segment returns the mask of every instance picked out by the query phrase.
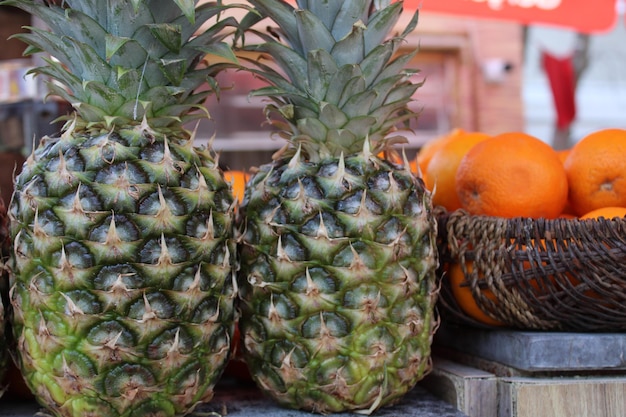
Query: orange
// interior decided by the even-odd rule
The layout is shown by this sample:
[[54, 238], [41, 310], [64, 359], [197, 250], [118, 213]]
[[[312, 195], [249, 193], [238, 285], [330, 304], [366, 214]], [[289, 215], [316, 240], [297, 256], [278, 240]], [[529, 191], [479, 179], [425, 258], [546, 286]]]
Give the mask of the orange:
[[[563, 211], [558, 217], [561, 218], [574, 218], [578, 217], [572, 208], [568, 201]], [[559, 158], [563, 165], [566, 159], [569, 155], [571, 151], [571, 149], [564, 149], [562, 150], [558, 150], [556, 151]]]
[[557, 150], [556, 152], [561, 162], [564, 163], [564, 162], [569, 155], [571, 151], [571, 149], [565, 149], [563, 150]]
[[581, 216], [580, 219], [589, 219], [603, 217], [606, 219], [612, 219], [616, 217], [620, 217], [621, 218], [626, 216], [626, 207], [604, 207], [597, 209], [593, 210]]
[[[448, 275], [453, 295], [462, 311], [470, 317], [482, 323], [493, 326], [502, 326], [504, 323], [487, 315], [478, 305], [469, 286], [461, 286], [465, 281], [465, 276], [459, 263], [455, 263], [449, 266]], [[490, 290], [482, 290], [483, 294], [492, 301], [496, 301], [495, 296]], [[467, 262], [467, 268], [468, 272], [472, 272], [472, 262]]]
[[462, 129], [454, 129], [449, 133], [431, 140], [425, 143], [420, 149], [416, 156], [416, 164], [419, 169], [422, 173], [425, 173], [427, 167], [434, 154], [448, 141], [461, 134], [464, 132]]
[[461, 203], [457, 195], [455, 185], [455, 178], [456, 172], [461, 160], [470, 149], [478, 143], [490, 137], [487, 133], [475, 132], [462, 132], [448, 140], [435, 152], [430, 160], [424, 173], [426, 187], [431, 191], [435, 190], [432, 200], [433, 204], [445, 207], [449, 212], [461, 208]]
[[457, 170], [455, 182], [458, 196], [463, 208], [471, 214], [503, 217], [507, 218], [520, 217], [543, 218], [553, 219], [559, 216], [567, 203], [568, 185], [565, 170], [554, 149], [536, 137], [520, 132], [510, 132], [491, 137], [476, 144], [462, 159]]
[[606, 129], [591, 133], [574, 145], [564, 163], [569, 183], [569, 202], [576, 214], [582, 215], [596, 209], [609, 206], [626, 207], [626, 129]]
[[240, 202], [242, 201], [244, 196], [245, 186], [249, 178], [248, 174], [246, 172], [238, 170], [230, 170], [224, 172], [224, 176], [226, 181], [231, 184], [232, 188], [233, 197]]

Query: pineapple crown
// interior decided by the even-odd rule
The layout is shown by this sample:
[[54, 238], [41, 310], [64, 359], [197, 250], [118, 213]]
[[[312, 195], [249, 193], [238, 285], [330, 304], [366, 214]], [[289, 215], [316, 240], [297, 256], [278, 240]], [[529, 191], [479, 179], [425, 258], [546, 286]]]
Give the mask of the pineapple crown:
[[[417, 51], [398, 51], [406, 36], [417, 26], [418, 12], [416, 12], [402, 33], [395, 36], [390, 35], [403, 11], [403, 1], [379, 0], [297, 0], [297, 8], [283, 0], [248, 0], [256, 8], [242, 20], [240, 35], [243, 40], [243, 31], [257, 34], [264, 43], [251, 45], [243, 45], [241, 49], [271, 56], [277, 65], [273, 66], [260, 59], [245, 59], [252, 64], [250, 70], [266, 80], [270, 86], [253, 91], [251, 95], [267, 97], [272, 102], [266, 106], [266, 114], [270, 123], [277, 129], [279, 135], [290, 142], [291, 155], [299, 148], [309, 160], [316, 160], [361, 152], [367, 140], [373, 153], [388, 149], [394, 144], [407, 141], [405, 137], [391, 134], [403, 123], [407, 129], [409, 120], [418, 116], [407, 107], [420, 84], [411, 82], [410, 77], [418, 71], [405, 67]], [[264, 17], [269, 17], [279, 28], [265, 33], [251, 28]]]
[[[163, 128], [207, 115], [202, 104], [211, 90], [195, 92], [206, 81], [216, 90], [213, 65], [198, 66], [203, 55], [209, 54], [236, 61], [233, 52], [223, 39], [227, 36], [222, 29], [238, 25], [232, 17], [220, 19], [220, 15], [225, 9], [239, 6], [225, 5], [220, 1], [197, 5], [198, 0], [64, 0], [58, 5], [55, 1], [4, 0], [0, 4], [18, 7], [41, 19], [50, 31], [30, 26], [30, 33], [14, 35], [28, 45], [24, 55], [45, 51], [52, 57], [44, 59], [46, 64], [32, 70], [34, 74], [48, 76], [52, 81], [48, 82], [50, 94], [58, 96], [71, 103], [80, 119], [87, 127], [106, 128], [117, 125], [128, 125], [147, 121], [152, 128]], [[207, 23], [209, 27], [196, 36], [201, 27]]]

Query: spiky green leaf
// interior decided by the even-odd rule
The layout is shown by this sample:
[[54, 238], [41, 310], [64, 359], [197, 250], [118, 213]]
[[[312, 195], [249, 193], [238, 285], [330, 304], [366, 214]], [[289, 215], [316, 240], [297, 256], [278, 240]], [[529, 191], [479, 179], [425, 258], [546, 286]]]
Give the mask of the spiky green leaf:
[[193, 22], [194, 24], [196, 15], [195, 14], [195, 0], [174, 0], [175, 3], [179, 6], [183, 13], [192, 24]]
[[368, 114], [372, 104], [375, 100], [377, 96], [376, 92], [371, 90], [367, 90], [363, 92], [351, 96], [341, 108], [346, 115], [351, 118]]
[[222, 59], [233, 63], [238, 63], [238, 59], [231, 47], [227, 43], [223, 42], [218, 42], [199, 49], [205, 53]]
[[331, 54], [339, 66], [350, 64], [357, 64], [361, 62], [365, 56], [365, 52], [364, 32], [365, 28], [362, 23], [358, 22], [352, 27], [352, 31], [345, 37], [338, 41], [333, 47], [331, 51]]
[[298, 30], [293, 6], [286, 2], [281, 0], [248, 0], [255, 7], [256, 12], [250, 14], [245, 18], [244, 22], [252, 23], [258, 20], [259, 14], [263, 17], [271, 16], [273, 21], [281, 28], [286, 41], [290, 45], [301, 55], [305, 52], [300, 49], [301, 42], [298, 37]]
[[362, 74], [359, 66], [355, 65], [345, 65], [336, 72], [330, 81], [328, 87], [324, 100], [328, 102], [338, 104], [340, 101], [345, 89], [346, 85], [353, 79], [360, 77]]
[[170, 83], [175, 86], [179, 86], [182, 82], [186, 75], [188, 68], [188, 63], [186, 60], [176, 59], [171, 60], [161, 60], [161, 69], [163, 73]]
[[309, 52], [307, 62], [308, 63], [307, 68], [308, 90], [310, 95], [315, 99], [319, 101], [324, 100], [331, 80], [338, 69], [336, 64], [329, 53], [321, 49]]
[[367, 86], [371, 86], [374, 81], [388, 64], [394, 53], [393, 47], [388, 43], [383, 43], [385, 44], [379, 45], [369, 52], [360, 64]]
[[328, 130], [326, 126], [322, 122], [316, 118], [305, 118], [297, 120], [297, 128], [300, 133], [309, 137], [316, 141], [321, 142], [325, 141]]
[[306, 69], [306, 62], [304, 58], [292, 49], [289, 48], [284, 45], [275, 42], [266, 44], [263, 49], [273, 57], [279, 66], [287, 75], [290, 81], [298, 88], [302, 90], [306, 90], [306, 82], [307, 78]]
[[330, 53], [335, 44], [335, 40], [329, 30], [320, 20], [320, 19], [308, 10], [297, 10], [295, 13], [298, 29], [298, 33], [301, 44], [301, 50], [303, 51], [303, 55], [306, 56], [309, 52], [321, 49]]
[[84, 96], [82, 99], [89, 104], [100, 108], [105, 112], [112, 115], [117, 113], [118, 108], [123, 105], [124, 101], [123, 97], [118, 94], [118, 92], [112, 89], [103, 83], [95, 81], [87, 81], [83, 83], [82, 89], [84, 92]]
[[372, 15], [367, 23], [367, 28], [365, 32], [365, 47], [367, 51], [369, 51], [380, 45], [394, 28], [398, 21], [402, 13], [402, 2], [398, 2], [387, 7], [380, 9]]
[[342, 2], [341, 7], [336, 17], [331, 31], [333, 36], [336, 40], [340, 40], [347, 36], [352, 31], [352, 27], [357, 24], [361, 25], [365, 23], [364, 19], [366, 19], [371, 0], [346, 0]]
[[299, 2], [298, 4], [300, 9], [308, 10], [320, 20], [326, 28], [331, 29], [335, 23], [339, 11], [343, 3], [332, 0], [316, 0], [309, 2]]
[[160, 23], [158, 24], [151, 24], [147, 25], [151, 32], [159, 41], [162, 44], [172, 53], [177, 54], [180, 52], [183, 43], [181, 26], [176, 25]]
[[338, 129], [344, 127], [348, 123], [349, 119], [340, 108], [331, 103], [322, 102], [320, 105], [320, 110], [319, 119], [321, 123], [322, 123], [330, 129]]
[[[348, 81], [342, 88], [342, 93], [340, 99], [337, 103], [338, 107], [343, 109], [347, 102], [357, 95], [367, 91], [367, 86], [365, 80], [362, 76], [357, 76]], [[366, 110], [361, 113], [366, 114], [367, 110]]]

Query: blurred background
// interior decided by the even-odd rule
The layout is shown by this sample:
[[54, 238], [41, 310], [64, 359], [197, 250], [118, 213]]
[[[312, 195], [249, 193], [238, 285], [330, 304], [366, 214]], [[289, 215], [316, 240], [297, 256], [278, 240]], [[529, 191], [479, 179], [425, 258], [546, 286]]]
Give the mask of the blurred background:
[[[413, 106], [421, 113], [408, 135], [409, 143], [406, 147], [409, 157], [425, 143], [458, 128], [495, 134], [510, 131], [525, 131], [560, 149], [569, 147], [588, 132], [607, 127], [626, 127], [626, 32], [623, 0], [441, 0], [405, 0], [405, 20], [410, 18], [410, 11], [420, 7], [420, 20], [416, 31], [410, 35], [405, 47], [420, 50], [411, 66], [421, 70], [414, 81], [426, 83], [416, 92]], [[37, 62], [22, 56], [23, 44], [7, 38], [27, 25], [39, 25], [23, 13], [8, 7], [1, 7], [0, 13], [0, 157], [8, 161], [0, 165], [6, 172], [0, 172], [0, 189], [3, 195], [9, 192], [14, 162], [30, 152], [33, 138], [53, 133], [60, 128], [51, 121], [71, 110], [69, 105], [53, 98], [45, 99], [46, 90], [42, 80], [35, 80], [24, 74]], [[196, 141], [201, 145], [213, 139], [213, 148], [220, 153], [222, 165], [231, 169], [244, 169], [269, 161], [272, 154], [284, 144], [281, 140], [273, 138], [264, 123], [263, 100], [250, 98], [248, 92], [263, 85], [261, 81], [241, 71], [221, 74], [220, 80], [224, 90], [218, 103], [213, 96], [206, 102], [213, 120], [201, 122]]]

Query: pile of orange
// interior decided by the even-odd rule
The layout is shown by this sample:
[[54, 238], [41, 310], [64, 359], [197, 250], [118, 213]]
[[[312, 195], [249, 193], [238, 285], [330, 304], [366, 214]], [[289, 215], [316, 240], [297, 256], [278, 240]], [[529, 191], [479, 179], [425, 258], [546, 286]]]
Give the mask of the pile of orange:
[[[626, 216], [626, 129], [607, 129], [594, 132], [585, 137], [570, 149], [558, 152], [541, 140], [521, 132], [512, 132], [491, 136], [478, 132], [468, 132], [458, 129], [448, 135], [438, 139], [418, 153], [417, 162], [423, 175], [426, 186], [433, 194], [433, 203], [452, 211], [461, 208], [471, 214], [509, 218], [524, 217], [553, 219], [559, 217], [587, 219], [601, 217], [610, 218]], [[475, 319], [490, 325], [502, 324], [482, 311], [478, 306], [469, 287], [462, 285], [466, 280], [460, 265], [451, 265], [447, 271], [455, 298], [464, 312]], [[482, 294], [493, 300], [493, 295], [484, 290]]]
[[557, 152], [542, 140], [522, 132], [510, 132], [492, 136], [479, 132], [468, 132], [457, 128], [449, 134], [435, 139], [422, 148], [415, 159], [428, 189], [433, 192], [433, 203], [452, 211], [462, 208], [471, 214], [504, 217], [530, 217], [534, 218], [581, 217], [594, 210], [609, 207], [626, 207], [626, 129], [607, 129], [594, 132], [585, 137], [570, 149]]

